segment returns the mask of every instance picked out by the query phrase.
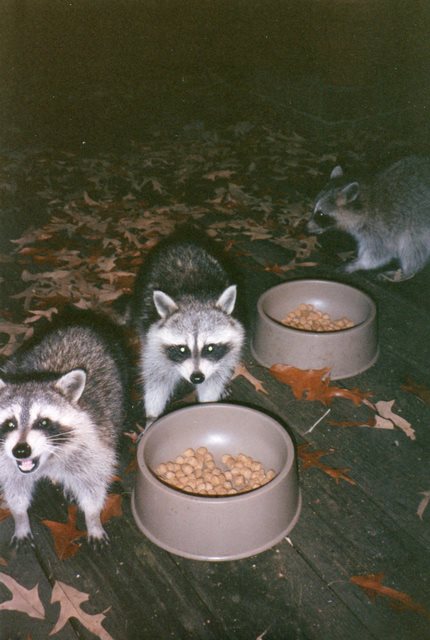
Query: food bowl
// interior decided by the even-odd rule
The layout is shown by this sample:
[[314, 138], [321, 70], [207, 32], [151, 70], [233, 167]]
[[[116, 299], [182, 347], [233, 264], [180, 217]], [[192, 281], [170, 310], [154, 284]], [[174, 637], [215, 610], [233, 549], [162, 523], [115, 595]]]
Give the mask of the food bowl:
[[[302, 369], [316, 369], [329, 368], [331, 379], [347, 378], [359, 374], [374, 364], [378, 356], [377, 315], [375, 304], [369, 296], [352, 286], [333, 281], [304, 279], [291, 281], [275, 286], [262, 294], [257, 303], [257, 315], [251, 349], [253, 355], [259, 364], [269, 368], [275, 364], [286, 364]], [[281, 323], [290, 311], [294, 311], [301, 304], [310, 304], [316, 309], [327, 314], [333, 319], [346, 317], [353, 321], [353, 327], [335, 331], [311, 331], [292, 328]]]
[[[137, 449], [138, 472], [132, 499], [132, 510], [137, 526], [152, 542], [171, 553], [196, 560], [215, 561], [233, 560], [255, 555], [279, 543], [295, 525], [299, 516], [301, 502], [294, 445], [287, 431], [273, 418], [260, 411], [239, 405], [220, 403], [206, 403], [179, 409], [157, 420], [144, 432]], [[272, 468], [276, 473], [275, 478], [259, 488], [247, 492], [224, 496], [197, 495], [177, 489], [160, 480], [154, 471], [160, 464], [175, 458], [187, 449], [205, 447], [213, 454], [217, 465], [221, 466], [222, 455], [243, 453], [261, 462], [266, 469]]]

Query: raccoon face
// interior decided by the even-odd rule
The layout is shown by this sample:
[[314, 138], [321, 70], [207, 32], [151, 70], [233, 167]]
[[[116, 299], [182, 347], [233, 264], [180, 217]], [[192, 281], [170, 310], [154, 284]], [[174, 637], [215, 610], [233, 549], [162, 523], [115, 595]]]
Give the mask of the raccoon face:
[[316, 199], [312, 216], [307, 225], [308, 232], [314, 234], [320, 234], [331, 228], [337, 227], [342, 229], [342, 215], [345, 210], [350, 211], [356, 202], [360, 192], [359, 186], [358, 182], [346, 182], [343, 177], [343, 173], [341, 167], [335, 167], [332, 172], [330, 177], [330, 181], [318, 195]]
[[201, 384], [214, 373], [220, 363], [229, 353], [232, 349], [232, 345], [225, 342], [205, 342], [205, 338], [200, 337], [200, 340], [197, 336], [187, 344], [168, 344], [164, 345], [164, 352], [167, 359], [176, 366], [182, 377], [194, 384]]
[[30, 474], [41, 468], [51, 456], [58, 456], [59, 449], [73, 439], [73, 427], [64, 425], [75, 425], [81, 414], [74, 405], [82, 392], [86, 374], [80, 369], [60, 377], [55, 383], [9, 383], [0, 379], [0, 448], [10, 460], [14, 462], [21, 473]]
[[[227, 366], [230, 360], [237, 357], [243, 341], [243, 330], [240, 324], [230, 316], [234, 308], [236, 299], [236, 285], [231, 285], [224, 290], [215, 302], [203, 302], [191, 297], [178, 303], [165, 293], [158, 290], [154, 291], [154, 304], [160, 317], [160, 323], [150, 330], [148, 340], [152, 345], [157, 344], [157, 353], [161, 352], [167, 365], [175, 368], [180, 376], [193, 384], [201, 384], [223, 366]], [[147, 353], [152, 350], [147, 347]]]

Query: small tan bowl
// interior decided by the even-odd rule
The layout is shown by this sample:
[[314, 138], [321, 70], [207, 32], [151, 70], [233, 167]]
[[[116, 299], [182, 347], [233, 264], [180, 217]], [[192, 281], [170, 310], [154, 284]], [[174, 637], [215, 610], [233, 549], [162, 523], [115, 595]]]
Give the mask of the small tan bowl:
[[[137, 449], [138, 472], [132, 499], [132, 510], [137, 526], [152, 542], [171, 553], [196, 560], [215, 561], [235, 560], [255, 555], [277, 544], [291, 531], [299, 517], [301, 502], [294, 445], [287, 431], [273, 418], [260, 411], [239, 405], [208, 403], [190, 406], [173, 412], [157, 420], [143, 435]], [[275, 478], [258, 489], [229, 496], [201, 496], [184, 492], [174, 488], [161, 481], [154, 471], [159, 464], [175, 458], [188, 448], [206, 447], [214, 456], [216, 464], [221, 466], [221, 459], [224, 454], [246, 454], [261, 462], [266, 470], [273, 469], [277, 474]]]
[[[375, 304], [369, 296], [352, 286], [332, 281], [303, 279], [291, 281], [276, 286], [266, 291], [258, 300], [256, 322], [251, 347], [252, 354], [259, 364], [269, 368], [275, 364], [286, 364], [302, 369], [315, 369], [330, 368], [331, 379], [347, 378], [361, 373], [374, 364], [378, 356], [377, 315]], [[346, 317], [353, 321], [354, 326], [342, 330], [321, 332], [296, 329], [282, 324], [282, 320], [302, 303], [309, 304], [334, 319]]]

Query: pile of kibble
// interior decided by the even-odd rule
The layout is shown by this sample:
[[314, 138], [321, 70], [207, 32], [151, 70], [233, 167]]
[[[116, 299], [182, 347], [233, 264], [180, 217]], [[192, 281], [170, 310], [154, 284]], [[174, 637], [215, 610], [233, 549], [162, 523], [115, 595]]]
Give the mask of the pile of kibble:
[[344, 329], [354, 327], [353, 321], [346, 317], [334, 320], [329, 315], [318, 310], [311, 304], [302, 303], [297, 308], [292, 311], [282, 320], [282, 324], [294, 328], [306, 331], [326, 332], [331, 331], [338, 331]]
[[221, 496], [238, 494], [256, 489], [266, 484], [276, 476], [276, 472], [272, 469], [265, 471], [262, 463], [242, 453], [235, 456], [228, 454], [223, 455], [221, 459], [224, 468], [217, 467], [214, 457], [205, 446], [195, 449], [189, 448], [173, 460], [158, 465], [155, 470], [156, 475], [163, 481], [183, 491], [200, 495]]

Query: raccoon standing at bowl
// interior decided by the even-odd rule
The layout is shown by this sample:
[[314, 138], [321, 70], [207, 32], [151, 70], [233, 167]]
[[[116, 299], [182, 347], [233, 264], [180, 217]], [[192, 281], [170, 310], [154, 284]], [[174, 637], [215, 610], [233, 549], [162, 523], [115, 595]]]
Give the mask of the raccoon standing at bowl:
[[[244, 558], [257, 554], [281, 542], [297, 523], [301, 507], [301, 501], [294, 444], [288, 433], [278, 421], [263, 412], [243, 406], [223, 403], [208, 403], [188, 407], [174, 411], [158, 419], [142, 436], [137, 451], [138, 470], [132, 500], [132, 510], [137, 526], [153, 542], [171, 553], [195, 560], [222, 561]], [[164, 483], [157, 477], [155, 470], [160, 463], [176, 457], [187, 448], [204, 446], [211, 451], [218, 463], [224, 453], [245, 453], [261, 461], [266, 468], [273, 468], [276, 474], [274, 479], [257, 489], [229, 496], [211, 496], [186, 493]]]
[[[307, 370], [329, 368], [331, 380], [352, 377], [366, 370], [376, 362], [378, 354], [377, 315], [375, 303], [368, 295], [356, 288], [337, 281], [304, 279], [286, 282], [271, 288], [261, 295], [257, 304], [257, 314], [251, 346], [251, 352], [258, 363], [269, 368], [275, 364], [284, 364]], [[311, 304], [317, 309], [327, 313], [333, 318], [346, 316], [354, 322], [352, 327], [336, 331], [307, 331], [293, 328], [282, 323], [287, 314], [303, 303]]]

